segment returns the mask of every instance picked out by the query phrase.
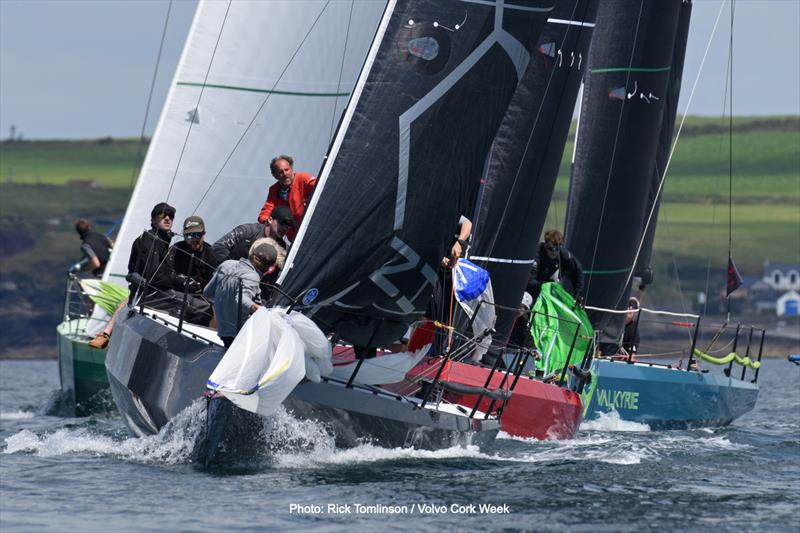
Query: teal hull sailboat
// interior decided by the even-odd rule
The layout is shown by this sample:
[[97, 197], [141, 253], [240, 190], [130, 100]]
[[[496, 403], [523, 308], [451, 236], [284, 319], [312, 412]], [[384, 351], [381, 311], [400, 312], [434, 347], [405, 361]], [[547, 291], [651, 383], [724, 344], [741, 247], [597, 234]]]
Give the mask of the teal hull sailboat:
[[[604, 2], [598, 11], [597, 26], [590, 53], [573, 165], [566, 221], [566, 244], [586, 268], [586, 307], [598, 340], [594, 359], [585, 367], [591, 371], [591, 381], [583, 392], [585, 420], [594, 418], [614, 410], [622, 420], [641, 422], [658, 429], [725, 425], [754, 408], [758, 393], [757, 381], [759, 362], [735, 355], [740, 327], [731, 341], [734, 347], [730, 357], [719, 358], [700, 351], [700, 316], [683, 314], [663, 321], [668, 313], [639, 308], [638, 301], [628, 307], [634, 276], [641, 278], [640, 291], [650, 282], [649, 263], [660, 196], [671, 150], [692, 3], [676, 1], [648, 2], [633, 7], [622, 2]], [[640, 363], [632, 354], [638, 347], [638, 332], [661, 326], [655, 323], [688, 330], [686, 345], [676, 352], [687, 364]], [[751, 327], [746, 354], [755, 353], [752, 333], [761, 331], [761, 343], [756, 355], [760, 361], [764, 332]], [[705, 351], [709, 351], [725, 331], [723, 325]]]
[[674, 429], [726, 425], [755, 407], [759, 389], [758, 384], [717, 373], [690, 371], [674, 368], [664, 365], [605, 360], [594, 360], [591, 365], [592, 382], [583, 395], [585, 419], [592, 419], [611, 411], [618, 413], [620, 419], [647, 424], [652, 429]]

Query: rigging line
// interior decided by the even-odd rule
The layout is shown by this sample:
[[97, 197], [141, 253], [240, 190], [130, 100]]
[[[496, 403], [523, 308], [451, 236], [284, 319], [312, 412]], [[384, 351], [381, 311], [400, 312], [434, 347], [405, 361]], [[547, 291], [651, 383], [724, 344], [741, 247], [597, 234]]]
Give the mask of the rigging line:
[[[198, 96], [194, 110], [195, 115], [197, 113], [205, 90], [205, 84], [207, 83], [211, 68], [213, 64], [216, 53], [228, 16], [233, 0], [229, 0], [226, 10], [208, 65], [200, 92]], [[166, 200], [169, 200], [180, 166], [184, 154], [187, 146], [189, 137], [195, 122], [196, 115], [189, 123], [189, 128], [188, 128], [170, 184], [166, 198]]]
[[[678, 142], [694, 96], [705, 62], [719, 22], [726, 0], [723, 0], [720, 6], [715, 23], [710, 36], [689, 96], [686, 107], [672, 145], [668, 159], [659, 182], [659, 186], [655, 197], [658, 198], [661, 194], [665, 180], [667, 174]], [[630, 282], [635, 266], [640, 254], [657, 204], [654, 202], [650, 209], [643, 233], [629, 272], [625, 285]]]
[[[346, 29], [344, 45], [338, 78], [336, 91], [338, 94], [341, 90], [341, 83], [346, 56], [353, 11], [354, 1], [356, 0], [351, 0], [347, 27]], [[338, 105], [338, 98], [335, 98], [332, 113], [328, 144], [332, 143], [336, 122], [336, 113]]]
[[[678, 290], [679, 298], [683, 312], [686, 313], [686, 304], [681, 284], [679, 270], [675, 253], [673, 248], [671, 252], [673, 267]], [[686, 332], [690, 340], [692, 335], [691, 331], [687, 328]], [[665, 213], [666, 215], [666, 208]]]
[[170, 0], [168, 6], [163, 28], [152, 78], [145, 109], [140, 135], [137, 153], [131, 175], [129, 187], [132, 191], [135, 183], [137, 174], [141, 167], [142, 155], [142, 148], [144, 144], [146, 126], [153, 95], [166, 35], [168, 27], [170, 15], [173, 3], [173, 0]]
[[294, 52], [291, 56], [275, 82], [246, 127], [222, 164], [219, 170], [194, 208], [193, 212], [197, 212], [197, 210], [202, 204], [204, 200], [213, 187], [217, 180], [247, 134], [271, 96], [276, 87], [281, 81], [297, 55], [303, 47], [304, 44], [313, 31], [323, 14], [332, 0], [328, 0], [322, 8]]
[[[590, 265], [590, 270], [594, 270], [599, 243], [600, 233], [604, 218], [609, 188], [615, 160], [623, 116], [625, 109], [626, 99], [623, 99], [619, 114], [614, 140], [612, 152], [605, 187], [599, 221], [598, 220], [592, 259]], [[637, 46], [638, 35], [641, 22], [644, 0], [640, 1], [640, 10], [638, 15], [628, 67], [629, 69], [626, 74], [625, 88], [628, 87], [631, 74], [630, 69], [632, 66]], [[584, 297], [588, 302], [593, 276], [589, 276]], [[627, 286], [634, 269], [639, 252], [637, 251], [637, 258], [634, 260], [629, 273], [628, 279], [624, 285]], [[647, 227], [645, 227], [639, 248], [640, 250], [647, 231]], [[658, 198], [660, 193], [660, 188], [655, 197]], [[657, 202], [653, 202], [653, 206], [657, 205]]]
[[[536, 116], [530, 130], [524, 151], [517, 167], [514, 179], [509, 192], [509, 198], [506, 202], [500, 220], [495, 229], [491, 240], [491, 244], [487, 249], [490, 255], [494, 248], [502, 226], [502, 222], [505, 218], [508, 211], [511, 197], [512, 197], [521, 173], [525, 158], [533, 140], [533, 136], [539, 121], [552, 82], [558, 67], [554, 64], [546, 85], [544, 92], [544, 96], [541, 100], [538, 107]], [[568, 25], [562, 38], [559, 48], [560, 50], [567, 41], [572, 25]], [[574, 6], [569, 20], [576, 20], [577, 1]], [[578, 26], [576, 44], [580, 38], [581, 34], [585, 27]], [[564, 87], [569, 81], [569, 73], [565, 78], [562, 86], [562, 90], [559, 94], [563, 94]], [[552, 138], [552, 127], [551, 129], [551, 135], [548, 135], [547, 142]], [[590, 3], [586, 3], [585, 9], [588, 9]], [[585, 10], [581, 18], [585, 18]], [[536, 235], [537, 241], [540, 236]], [[590, 29], [584, 31], [591, 31]]]
[[[725, 126], [725, 115], [728, 105], [728, 85], [727, 81], [730, 76], [731, 61], [733, 61], [731, 48], [729, 45], [728, 50], [728, 58], [725, 64], [725, 91], [722, 97], [722, 113], [720, 118], [721, 126]], [[707, 314], [708, 310], [708, 293], [711, 282], [711, 257], [710, 253], [706, 263], [706, 282], [705, 289], [706, 299], [703, 303], [703, 315]], [[711, 199], [711, 241], [713, 245], [716, 242], [714, 238], [714, 230], [717, 224], [717, 203], [716, 199]], [[711, 189], [716, 192], [719, 191], [719, 174], [714, 173], [714, 185]], [[718, 156], [722, 154], [722, 144], [726, 139], [720, 134], [719, 141], [719, 147], [717, 151]]]
[[730, 94], [729, 107], [729, 213], [728, 252], [729, 258], [732, 257], [732, 187], [733, 165], [733, 152], [732, 148], [733, 142], [733, 118], [732, 114], [733, 100], [733, 55], [734, 33], [734, 22], [735, 0], [731, 0], [730, 19], [730, 58], [729, 72], [730, 76], [728, 80]]
[[[725, 116], [728, 105], [728, 80], [730, 77], [731, 62], [733, 61], [732, 52], [732, 48], [728, 45], [728, 57], [725, 66], [725, 91], [722, 98], [722, 113], [720, 118], [721, 126], [725, 126]], [[708, 295], [711, 284], [711, 254], [709, 254], [706, 264], [706, 280], [705, 289], [706, 299], [703, 303], [703, 315], [707, 314], [708, 310]], [[717, 243], [714, 235], [717, 222], [717, 203], [716, 198], [711, 200], [711, 239], [712, 245]], [[714, 174], [714, 185], [711, 189], [715, 192], [719, 191], [719, 174]], [[718, 156], [722, 156], [722, 144], [726, 139], [720, 134], [719, 143], [719, 147], [716, 152]]]
[[[726, 81], [730, 91], [729, 110], [729, 202], [728, 244], [728, 262], [732, 265], [732, 195], [733, 161], [733, 118], [732, 114], [733, 100], [733, 49], [735, 0], [731, 0], [730, 18], [729, 67], [729, 77]], [[731, 312], [731, 306], [730, 293], [726, 290], [727, 317], [729, 321]]]

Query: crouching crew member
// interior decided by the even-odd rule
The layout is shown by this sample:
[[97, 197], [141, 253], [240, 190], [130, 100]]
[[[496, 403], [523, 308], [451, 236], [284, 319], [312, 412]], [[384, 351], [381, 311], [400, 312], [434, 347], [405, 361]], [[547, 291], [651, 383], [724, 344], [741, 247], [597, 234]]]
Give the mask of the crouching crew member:
[[257, 240], [251, 247], [248, 258], [241, 258], [237, 260], [226, 260], [219, 267], [203, 292], [203, 296], [213, 301], [219, 336], [226, 348], [230, 346], [239, 330], [249, 316], [260, 308], [260, 292], [259, 285], [262, 276], [273, 272], [276, 268], [277, 252], [275, 247], [263, 240]]

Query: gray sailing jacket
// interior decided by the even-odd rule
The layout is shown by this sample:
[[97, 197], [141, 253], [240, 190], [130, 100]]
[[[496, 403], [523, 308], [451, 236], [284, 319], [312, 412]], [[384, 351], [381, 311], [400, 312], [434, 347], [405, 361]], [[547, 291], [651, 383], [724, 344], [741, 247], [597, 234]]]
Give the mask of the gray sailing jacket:
[[[260, 274], [248, 259], [243, 258], [236, 260], [227, 260], [221, 264], [204, 290], [203, 295], [208, 299], [213, 301], [218, 325], [218, 336], [223, 337], [234, 337], [238, 332], [237, 323], [241, 317], [241, 325], [249, 318], [251, 305], [259, 302], [260, 287], [259, 289]], [[241, 306], [238, 305], [240, 279], [242, 286], [242, 293]]]
[[254, 241], [265, 236], [265, 225], [260, 223], [246, 223], [240, 225], [221, 237], [213, 244], [212, 249], [214, 253], [220, 260], [237, 259], [243, 257], [247, 257], [250, 247]]

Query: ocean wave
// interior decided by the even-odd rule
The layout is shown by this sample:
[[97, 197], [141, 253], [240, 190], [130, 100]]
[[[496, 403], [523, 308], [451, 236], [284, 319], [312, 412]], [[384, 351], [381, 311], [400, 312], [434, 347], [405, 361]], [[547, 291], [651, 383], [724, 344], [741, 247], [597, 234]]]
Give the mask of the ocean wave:
[[621, 419], [617, 411], [613, 410], [612, 411], [600, 413], [598, 417], [581, 423], [580, 430], [585, 431], [620, 432], [647, 432], [651, 431], [650, 427], [646, 424], [632, 421], [628, 421]]
[[140, 438], [133, 437], [123, 438], [105, 435], [87, 427], [65, 428], [39, 435], [29, 430], [23, 430], [5, 439], [4, 454], [23, 453], [30, 453], [43, 457], [48, 457], [72, 454], [88, 454], [118, 457], [130, 460], [145, 462], [158, 462], [172, 464], [185, 462], [190, 458], [197, 435], [202, 427], [205, 413], [202, 402], [196, 402], [180, 414], [156, 435]]
[[0, 412], [0, 420], [16, 420], [31, 419], [35, 417], [35, 413], [27, 411], [13, 411], [9, 412]]

